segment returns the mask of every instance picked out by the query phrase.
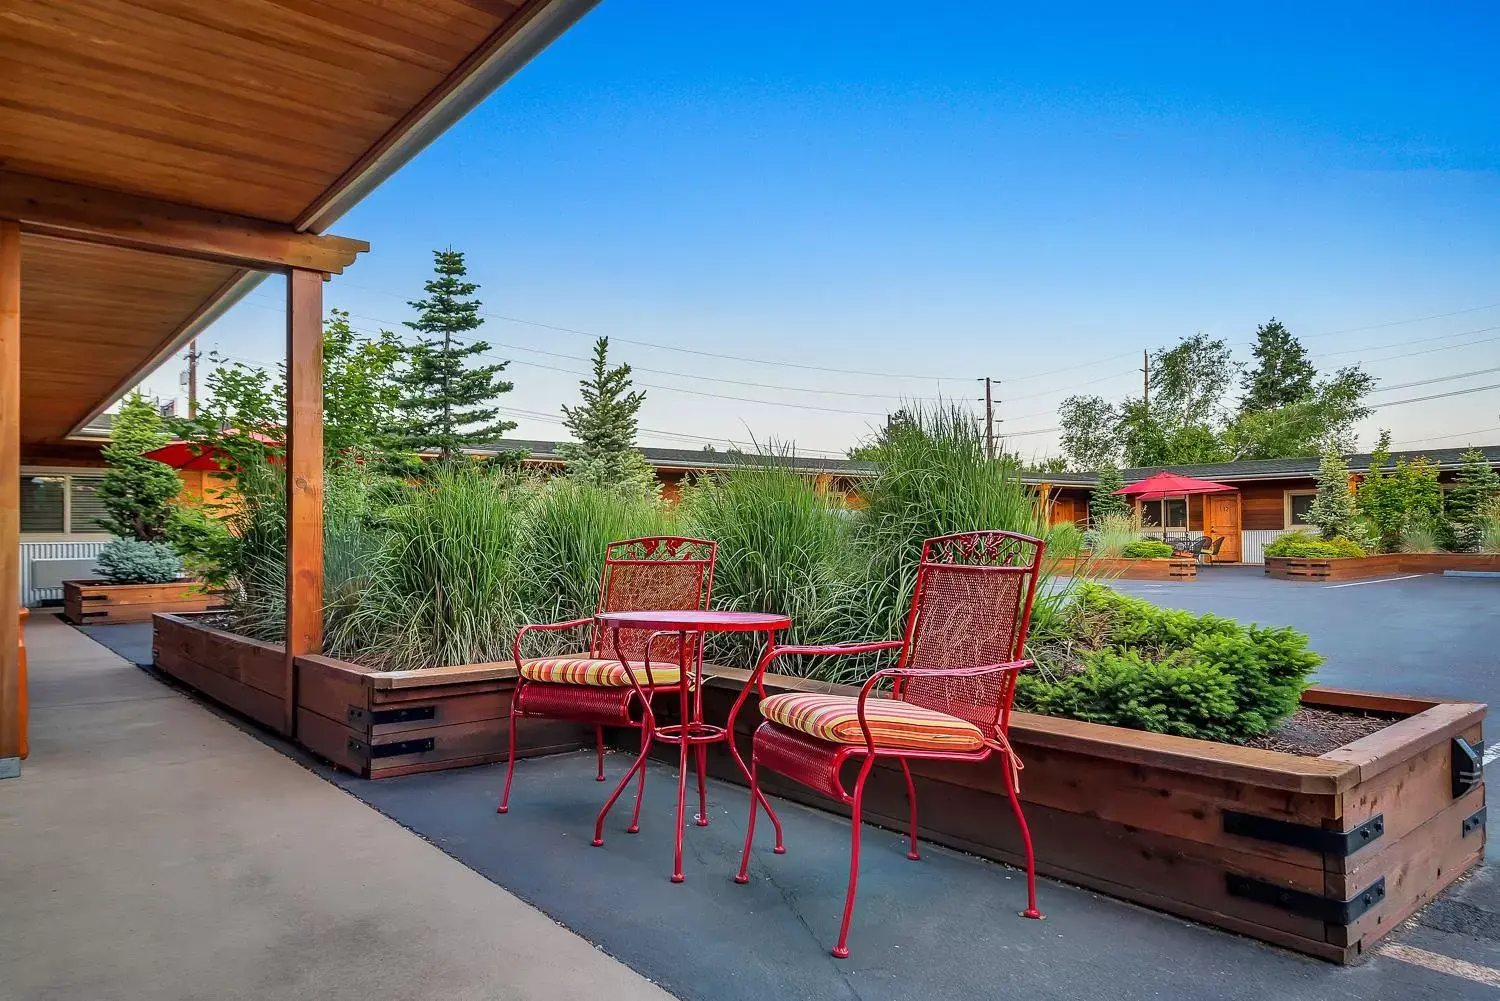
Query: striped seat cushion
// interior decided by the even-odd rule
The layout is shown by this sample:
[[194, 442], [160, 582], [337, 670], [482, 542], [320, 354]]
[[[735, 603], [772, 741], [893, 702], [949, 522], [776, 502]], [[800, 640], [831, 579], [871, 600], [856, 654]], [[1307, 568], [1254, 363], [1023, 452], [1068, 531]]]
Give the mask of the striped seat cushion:
[[[981, 750], [985, 745], [981, 730], [970, 722], [903, 701], [871, 697], [866, 704], [866, 718], [876, 747], [884, 749], [964, 752]], [[859, 722], [857, 698], [809, 693], [788, 693], [771, 696], [761, 702], [761, 713], [769, 721], [831, 743], [865, 745], [865, 739]]]
[[[524, 661], [520, 668], [520, 675], [527, 680], [542, 682], [600, 687], [631, 687], [629, 675], [618, 659], [596, 659], [573, 657], [553, 657]], [[678, 665], [652, 663], [651, 668], [651, 680], [656, 686], [677, 685], [681, 673]], [[638, 684], [647, 686], [647, 674], [643, 665], [632, 664]]]

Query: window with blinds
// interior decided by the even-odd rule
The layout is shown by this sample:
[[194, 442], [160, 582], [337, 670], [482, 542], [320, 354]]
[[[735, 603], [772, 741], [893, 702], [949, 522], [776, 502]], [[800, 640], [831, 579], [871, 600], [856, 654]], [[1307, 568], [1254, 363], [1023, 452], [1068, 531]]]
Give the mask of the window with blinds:
[[60, 476], [22, 476], [20, 491], [20, 531], [24, 533], [61, 533], [64, 529], [67, 478]]
[[103, 479], [99, 477], [71, 476], [70, 499], [68, 517], [68, 532], [73, 533], [96, 533], [104, 531], [97, 520], [105, 516], [105, 509], [98, 495], [98, 488]]

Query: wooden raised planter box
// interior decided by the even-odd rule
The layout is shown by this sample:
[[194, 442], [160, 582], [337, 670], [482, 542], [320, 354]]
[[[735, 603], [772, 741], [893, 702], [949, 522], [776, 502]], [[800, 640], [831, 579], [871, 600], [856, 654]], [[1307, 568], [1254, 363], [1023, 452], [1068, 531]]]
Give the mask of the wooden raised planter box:
[[289, 733], [287, 710], [291, 686], [284, 646], [252, 639], [212, 627], [198, 620], [205, 614], [155, 614], [153, 652], [157, 669], [225, 706], [283, 734]]
[[72, 580], [63, 582], [65, 617], [74, 624], [112, 624], [150, 621], [155, 613], [206, 612], [214, 605], [218, 596], [198, 581], [182, 581], [166, 584], [112, 584], [96, 580]]
[[1195, 559], [1183, 557], [1119, 559], [1109, 558], [1068, 558], [1058, 559], [1056, 570], [1059, 574], [1069, 575], [1082, 572], [1094, 576], [1114, 578], [1153, 580], [1178, 580], [1195, 579], [1197, 575], [1197, 565]]
[[1500, 572], [1500, 554], [1442, 553], [1394, 553], [1355, 558], [1330, 558], [1322, 559], [1287, 557], [1266, 557], [1265, 562], [1265, 575], [1277, 579], [1308, 580], [1347, 580], [1375, 578], [1399, 574], [1439, 574], [1449, 570], [1476, 572]]
[[[333, 658], [317, 656], [296, 657], [294, 690], [283, 647], [207, 626], [194, 615], [160, 614], [154, 618], [156, 668], [219, 703], [296, 740], [311, 752], [363, 777], [377, 778], [505, 760], [508, 747], [510, 699], [515, 686], [515, 667], [509, 664], [482, 664], [385, 673]], [[529, 719], [519, 732], [521, 756], [576, 750], [592, 740], [592, 728]], [[295, 690], [294, 730], [286, 723]]]
[[[1334, 962], [1351, 962], [1482, 858], [1485, 843], [1483, 774], [1479, 760], [1485, 707], [1314, 688], [1305, 693], [1304, 704], [1358, 709], [1405, 716], [1385, 729], [1319, 757], [1307, 757], [1026, 714], [1014, 715], [1010, 737], [1023, 763], [1022, 794], [1041, 873]], [[1005, 776], [995, 761], [978, 766], [915, 762], [922, 838], [1018, 866], [1024, 860], [1004, 789]], [[873, 771], [864, 806], [873, 823], [905, 830], [905, 790], [898, 768], [881, 766]], [[725, 718], [745, 673], [720, 668], [705, 688], [705, 713], [709, 719]], [[765, 775], [768, 791], [826, 809], [838, 809], [831, 801], [772, 774]], [[768, 676], [767, 691], [808, 690], [856, 694], [856, 689]], [[737, 737], [748, 762], [751, 731], [760, 721], [753, 696], [737, 721]], [[745, 781], [720, 746], [713, 757], [715, 774], [730, 781]]]
[[[298, 657], [297, 739], [304, 747], [340, 767], [369, 779], [504, 761], [508, 753], [510, 702], [517, 682], [514, 664], [498, 663], [429, 668], [402, 672], [377, 672], [349, 662], [321, 656]], [[545, 720], [526, 720], [518, 732], [518, 757], [573, 751], [592, 743], [592, 728]]]

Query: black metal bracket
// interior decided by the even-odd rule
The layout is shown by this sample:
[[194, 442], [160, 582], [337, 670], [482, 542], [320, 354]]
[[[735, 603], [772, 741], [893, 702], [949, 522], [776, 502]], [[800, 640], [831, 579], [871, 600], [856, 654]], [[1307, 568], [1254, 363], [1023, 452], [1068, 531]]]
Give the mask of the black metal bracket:
[[1482, 829], [1486, 826], [1486, 807], [1482, 807], [1462, 822], [1462, 835], [1465, 837], [1477, 830]]
[[1225, 833], [1305, 849], [1338, 858], [1345, 858], [1382, 837], [1384, 833], [1383, 815], [1377, 815], [1349, 831], [1335, 831], [1237, 811], [1223, 810], [1223, 829]]
[[1229, 895], [1273, 906], [1293, 914], [1337, 925], [1349, 925], [1385, 899], [1386, 889], [1384, 876], [1347, 900], [1322, 896], [1235, 874], [1226, 874], [1226, 888]]
[[350, 753], [362, 758], [376, 759], [430, 751], [435, 748], [435, 738], [431, 737], [379, 744], [370, 744], [352, 737], [347, 740], [347, 747]]
[[107, 601], [109, 596], [105, 594], [84, 594], [80, 596], [80, 600], [85, 602], [98, 601]]
[[1452, 792], [1454, 799], [1459, 798], [1478, 786], [1483, 780], [1483, 743], [1471, 744], [1463, 737], [1455, 737], [1452, 741], [1451, 771], [1452, 779]]
[[350, 705], [347, 711], [347, 718], [350, 725], [361, 726], [436, 720], [436, 706], [407, 707], [381, 710], [368, 710], [362, 707]]
[[107, 616], [111, 613], [107, 608], [102, 610], [94, 611], [82, 611], [80, 615], [84, 618]]

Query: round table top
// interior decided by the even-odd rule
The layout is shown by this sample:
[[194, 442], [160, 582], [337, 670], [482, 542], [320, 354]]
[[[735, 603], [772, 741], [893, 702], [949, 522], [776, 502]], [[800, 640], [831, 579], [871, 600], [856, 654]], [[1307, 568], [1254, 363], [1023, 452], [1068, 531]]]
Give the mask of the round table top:
[[770, 613], [692, 609], [694, 610], [668, 610], [601, 612], [595, 616], [598, 621], [607, 626], [661, 630], [729, 632], [765, 631], [789, 628], [792, 624], [789, 616]]

